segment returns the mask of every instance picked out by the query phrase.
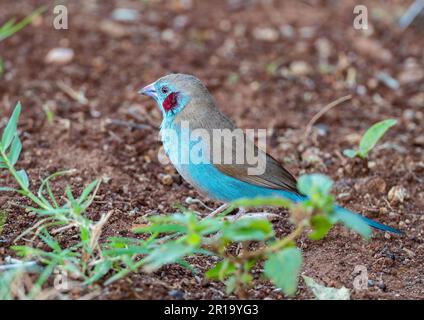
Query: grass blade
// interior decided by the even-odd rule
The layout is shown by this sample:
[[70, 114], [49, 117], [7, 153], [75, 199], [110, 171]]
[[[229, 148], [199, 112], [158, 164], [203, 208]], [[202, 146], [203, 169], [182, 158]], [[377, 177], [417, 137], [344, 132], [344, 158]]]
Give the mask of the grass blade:
[[14, 136], [15, 136], [17, 128], [17, 124], [21, 110], [21, 104], [22, 103], [18, 102], [8, 123], [5, 129], [4, 130], [1, 141], [1, 147], [4, 153], [6, 151], [12, 142]]

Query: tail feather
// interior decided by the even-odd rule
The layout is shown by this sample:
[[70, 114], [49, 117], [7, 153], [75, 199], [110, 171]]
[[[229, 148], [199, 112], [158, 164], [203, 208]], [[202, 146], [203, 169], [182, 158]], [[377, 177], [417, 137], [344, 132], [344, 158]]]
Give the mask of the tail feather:
[[396, 234], [400, 234], [398, 235], [404, 234], [402, 231], [395, 229], [391, 227], [378, 222], [363, 216], [360, 214], [350, 211], [349, 210], [342, 207], [337, 206], [336, 212], [339, 214], [344, 214], [344, 215], [348, 214], [355, 215], [359, 217], [371, 227], [378, 230], [390, 232]]

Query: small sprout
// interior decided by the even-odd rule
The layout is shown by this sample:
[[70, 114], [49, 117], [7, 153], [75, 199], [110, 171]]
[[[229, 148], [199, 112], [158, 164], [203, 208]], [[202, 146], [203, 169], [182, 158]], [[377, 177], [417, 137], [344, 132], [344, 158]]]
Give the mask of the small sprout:
[[358, 157], [363, 159], [367, 159], [369, 153], [388, 130], [393, 126], [397, 124], [397, 121], [393, 119], [388, 119], [383, 121], [382, 121], [375, 124], [368, 129], [363, 136], [360, 142], [359, 148], [358, 150], [348, 149], [343, 152], [345, 156], [351, 158]]
[[45, 103], [47, 104], [43, 104], [43, 108], [42, 106], [44, 113], [45, 113], [48, 124], [53, 124], [54, 118], [54, 113], [51, 109], [49, 105], [49, 104]]
[[6, 223], [8, 214], [7, 213], [5, 210], [0, 210], [0, 237], [3, 231], [4, 224]]
[[15, 18], [13, 18], [8, 21], [2, 26], [0, 26], [0, 42], [11, 36], [19, 31], [29, 24], [37, 17], [43, 13], [46, 9], [45, 5], [36, 10], [28, 16], [24, 18], [24, 19], [17, 23]]

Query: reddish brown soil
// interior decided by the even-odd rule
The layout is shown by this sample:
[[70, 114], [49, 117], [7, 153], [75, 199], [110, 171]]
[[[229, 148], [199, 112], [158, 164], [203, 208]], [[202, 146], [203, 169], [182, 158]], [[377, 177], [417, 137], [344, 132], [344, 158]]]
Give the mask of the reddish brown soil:
[[[351, 288], [354, 299], [418, 299], [424, 297], [424, 246], [423, 242], [424, 172], [424, 84], [418, 73], [424, 70], [424, 37], [415, 24], [402, 33], [396, 26], [395, 20], [411, 1], [366, 1], [372, 28], [368, 37], [352, 27], [354, 1], [256, 1], [229, 1], [247, 4], [230, 8], [227, 1], [193, 1], [193, 6], [187, 10], [176, 1], [64, 1], [69, 10], [69, 30], [54, 30], [52, 8], [32, 25], [0, 44], [0, 56], [5, 60], [5, 71], [0, 82], [1, 128], [18, 99], [24, 104], [20, 127], [24, 150], [20, 165], [28, 170], [32, 182], [37, 185], [40, 178], [58, 170], [74, 168], [79, 172], [68, 180], [77, 191], [97, 176], [105, 180], [90, 214], [93, 219], [114, 210], [102, 239], [114, 235], [132, 236], [128, 229], [147, 214], [174, 212], [171, 205], [199, 195], [170, 168], [158, 163], [160, 113], [151, 101], [138, 95], [138, 88], [170, 72], [192, 73], [206, 83], [223, 111], [244, 128], [266, 128], [271, 130], [269, 145], [272, 154], [298, 175], [304, 172], [324, 172], [336, 181], [335, 194], [341, 194], [340, 203], [365, 215], [406, 231], [404, 237], [376, 233], [369, 243], [341, 227], [337, 227], [322, 241], [312, 242], [305, 238], [299, 241], [305, 256], [303, 273], [326, 285]], [[153, 274], [133, 274], [108, 287], [101, 286], [100, 299], [205, 299], [228, 299], [222, 284], [210, 282], [177, 266], [168, 266]], [[368, 172], [360, 170], [361, 164], [345, 160], [339, 153], [357, 143], [358, 135], [375, 122], [390, 117], [400, 120], [370, 157], [374, 165]], [[8, 242], [0, 244], [0, 257], [11, 253], [8, 247], [13, 239], [38, 219], [13, 205], [19, 199], [9, 194], [0, 194], [0, 206], [11, 211], [1, 237]], [[333, 109], [318, 121], [322, 136], [314, 130], [305, 150], [318, 150], [318, 162], [306, 163], [298, 149], [307, 123], [324, 105], [350, 92], [352, 100]], [[1, 1], [0, 23], [13, 16], [24, 17], [44, 1], [26, 1]], [[138, 10], [140, 17], [136, 23], [116, 23], [113, 34], [104, 26], [115, 7], [130, 7]], [[62, 46], [72, 48], [76, 54], [74, 60], [65, 66], [46, 64], [44, 60], [50, 49]], [[292, 25], [293, 37], [278, 35], [278, 39], [263, 41], [255, 38], [255, 28], [270, 27], [278, 31], [282, 25]], [[266, 281], [258, 278], [249, 292], [250, 298], [284, 298]], [[354, 270], [359, 264], [366, 267], [371, 281], [367, 290], [353, 291]], [[66, 95], [57, 85], [58, 80], [84, 92], [89, 102], [85, 106]], [[410, 197], [402, 204], [390, 204], [387, 199], [388, 190], [397, 185], [405, 187]], [[379, 71], [384, 71], [401, 81], [400, 88], [394, 90], [375, 80]], [[303, 75], [286, 76], [292, 61], [305, 61], [311, 68]], [[319, 70], [320, 59], [326, 55], [336, 71], [326, 74]], [[345, 80], [356, 71], [356, 83], [367, 89], [361, 96]], [[47, 102], [55, 114], [54, 124], [47, 123], [42, 107]], [[212, 263], [203, 257], [190, 260], [201, 270], [207, 269]], [[290, 224], [284, 219], [274, 225], [282, 235], [290, 230]], [[313, 298], [302, 281], [296, 299]], [[161, 173], [175, 174], [172, 186], [161, 184]], [[141, 127], [122, 126], [110, 123], [110, 119], [146, 125]], [[277, 60], [281, 66], [274, 74], [267, 71], [267, 65]], [[412, 71], [406, 72], [405, 65], [413, 63], [418, 76], [411, 80]], [[64, 233], [62, 242], [71, 241], [72, 233]], [[2, 173], [1, 185], [13, 182]], [[168, 29], [174, 29], [171, 40], [167, 40]], [[57, 187], [60, 193], [66, 183], [62, 180]], [[325, 43], [329, 43], [329, 53], [325, 52]], [[212, 207], [219, 203], [206, 201]], [[185, 20], [185, 26], [175, 27]]]

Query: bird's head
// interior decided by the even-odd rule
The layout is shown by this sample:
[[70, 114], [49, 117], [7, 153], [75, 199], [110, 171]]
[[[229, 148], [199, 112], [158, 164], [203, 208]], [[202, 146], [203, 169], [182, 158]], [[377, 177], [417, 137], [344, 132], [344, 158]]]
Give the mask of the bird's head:
[[202, 99], [209, 96], [209, 93], [200, 80], [193, 76], [184, 74], [170, 74], [159, 79], [153, 83], [141, 89], [139, 93], [150, 97], [154, 99], [162, 112], [165, 120], [173, 120], [189, 103], [191, 101]]

